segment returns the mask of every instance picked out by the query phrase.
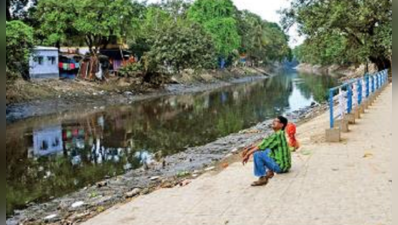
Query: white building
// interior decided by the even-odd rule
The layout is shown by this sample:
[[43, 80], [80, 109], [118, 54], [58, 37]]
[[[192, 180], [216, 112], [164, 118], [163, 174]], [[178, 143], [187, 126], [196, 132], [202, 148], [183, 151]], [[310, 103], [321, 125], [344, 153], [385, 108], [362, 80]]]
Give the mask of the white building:
[[31, 79], [59, 79], [59, 69], [58, 65], [59, 61], [59, 54], [57, 48], [49, 47], [36, 47], [33, 51], [29, 64], [30, 68], [29, 73]]

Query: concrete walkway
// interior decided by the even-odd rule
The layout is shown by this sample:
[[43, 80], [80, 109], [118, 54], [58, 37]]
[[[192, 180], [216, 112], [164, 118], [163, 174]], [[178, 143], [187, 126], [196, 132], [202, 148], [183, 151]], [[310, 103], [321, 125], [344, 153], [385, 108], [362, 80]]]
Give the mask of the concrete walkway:
[[391, 124], [392, 114], [392, 87], [390, 85], [356, 125], [351, 127], [351, 132], [343, 135], [344, 142], [336, 144], [324, 143], [324, 132], [328, 125], [327, 113], [299, 127], [299, 139], [302, 143], [302, 149], [293, 155], [294, 165], [291, 173], [277, 176], [265, 187], [251, 188], [250, 184], [255, 178], [252, 173], [253, 167], [252, 162], [245, 167], [238, 163], [233, 164], [219, 173], [208, 173], [195, 180], [188, 186], [160, 190], [146, 196], [142, 196], [124, 205], [118, 205], [83, 224], [90, 225], [114, 225], [118, 224], [139, 225], [240, 225], [244, 224], [261, 225], [392, 225], [392, 128]]

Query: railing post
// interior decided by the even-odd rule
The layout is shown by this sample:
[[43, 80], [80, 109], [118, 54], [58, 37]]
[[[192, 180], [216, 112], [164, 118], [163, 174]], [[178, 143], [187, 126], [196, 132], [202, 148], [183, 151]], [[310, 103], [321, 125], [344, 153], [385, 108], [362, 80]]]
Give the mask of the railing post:
[[330, 129], [333, 129], [334, 127], [334, 93], [333, 89], [330, 89], [329, 92], [329, 99], [330, 115]]
[[369, 98], [370, 92], [370, 78], [368, 74], [366, 76], [366, 98]]
[[358, 93], [358, 105], [359, 107], [362, 102], [362, 81], [359, 77], [357, 80], [358, 91], [357, 89]]
[[388, 84], [388, 73], [389, 71], [387, 70], [389, 69], [385, 70], [384, 75], [384, 85]]
[[375, 80], [375, 91], [374, 92], [378, 91], [377, 90], [377, 73], [375, 77], [374, 76]]
[[353, 104], [352, 99], [353, 95], [352, 90], [352, 84], [349, 84], [348, 87], [348, 94], [347, 92], [348, 97], [347, 95], [348, 101], [347, 112], [349, 115], [352, 111], [352, 102]]
[[366, 74], [365, 77], [361, 79], [362, 85], [362, 96], [363, 102], [366, 98], [366, 89], [367, 91], [366, 84]]
[[383, 82], [383, 86], [387, 84], [387, 81], [386, 77], [388, 77], [388, 70], [386, 70], [384, 71]]
[[378, 88], [378, 73], [376, 73], [374, 77], [375, 77], [375, 92], [377, 92]]

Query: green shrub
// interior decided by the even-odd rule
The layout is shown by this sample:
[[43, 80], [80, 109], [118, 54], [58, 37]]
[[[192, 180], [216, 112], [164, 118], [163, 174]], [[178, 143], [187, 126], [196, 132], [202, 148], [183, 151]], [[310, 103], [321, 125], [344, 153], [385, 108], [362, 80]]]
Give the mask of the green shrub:
[[7, 68], [6, 72], [7, 80], [13, 80], [17, 78], [19, 73], [20, 74], [28, 71], [29, 59], [32, 50], [34, 46], [34, 29], [20, 21], [12, 21], [10, 22], [6, 22], [6, 62]]
[[118, 76], [123, 77], [129, 77], [133, 78], [142, 76], [143, 74], [143, 65], [140, 63], [131, 63], [133, 64], [129, 64], [119, 69], [118, 74]]

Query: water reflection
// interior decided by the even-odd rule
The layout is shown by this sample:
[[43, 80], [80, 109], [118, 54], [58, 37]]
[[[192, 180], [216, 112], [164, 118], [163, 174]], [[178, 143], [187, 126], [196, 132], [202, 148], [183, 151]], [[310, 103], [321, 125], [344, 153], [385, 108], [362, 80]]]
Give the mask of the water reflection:
[[37, 201], [41, 202], [76, 190], [110, 176], [118, 175], [152, 161], [158, 157], [177, 153], [191, 146], [202, 145], [280, 114], [298, 109], [310, 105], [314, 100], [320, 102], [325, 100], [327, 87], [335, 85], [334, 78], [292, 73], [274, 77], [264, 81], [238, 85], [210, 92], [168, 97], [136, 103], [129, 106], [111, 107], [102, 112], [86, 116], [79, 116], [70, 120], [60, 119], [55, 121], [46, 117], [36, 119], [40, 126], [29, 126], [18, 124], [13, 124], [7, 127], [6, 155], [7, 159], [7, 191], [6, 196], [8, 215], [13, 209], [24, 207], [26, 202]]

